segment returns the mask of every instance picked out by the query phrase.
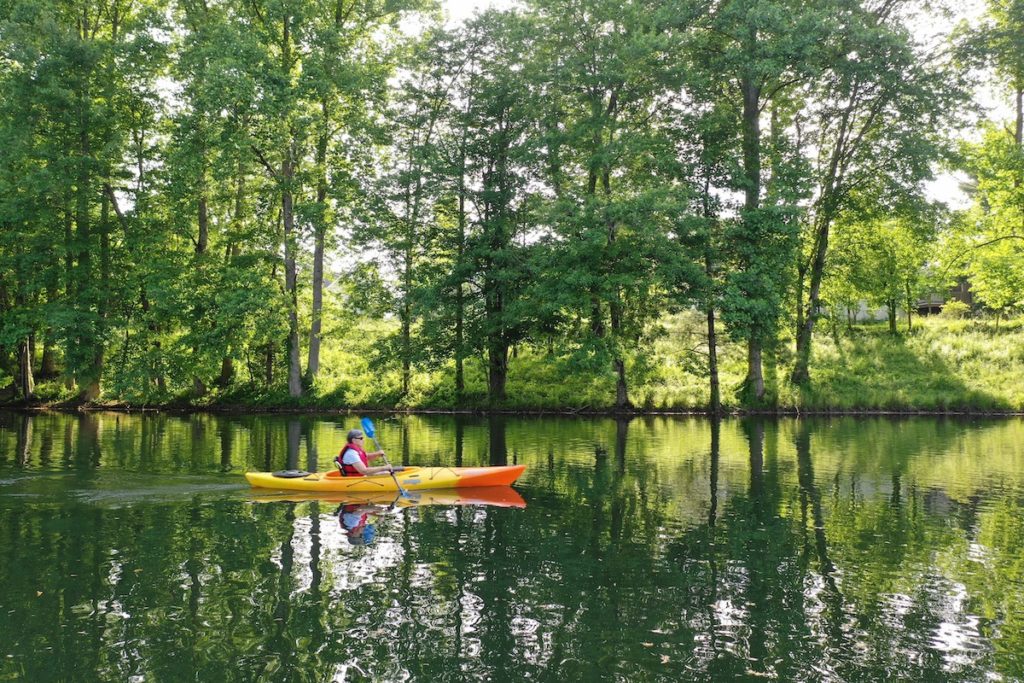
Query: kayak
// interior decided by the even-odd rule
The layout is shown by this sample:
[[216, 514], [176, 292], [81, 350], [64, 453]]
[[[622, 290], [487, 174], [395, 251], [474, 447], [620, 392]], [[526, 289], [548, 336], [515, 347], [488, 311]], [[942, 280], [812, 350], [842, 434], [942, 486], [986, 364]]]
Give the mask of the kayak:
[[526, 502], [515, 490], [508, 486], [490, 486], [450, 489], [429, 489], [409, 492], [404, 496], [395, 491], [361, 492], [305, 492], [289, 491], [271, 492], [262, 490], [254, 495], [253, 499], [258, 502], [307, 502], [316, 501], [333, 505], [344, 505], [348, 504], [394, 506], [399, 508], [426, 505], [461, 506], [488, 506], [510, 508], [526, 508]]
[[[525, 465], [505, 466], [473, 467], [407, 467], [395, 474], [402, 488], [407, 491], [472, 487], [509, 486], [524, 472]], [[394, 478], [388, 473], [362, 477], [347, 477], [336, 471], [322, 473], [286, 472], [249, 472], [245, 475], [251, 486], [258, 488], [283, 489], [297, 491], [320, 492], [369, 492], [398, 491]]]

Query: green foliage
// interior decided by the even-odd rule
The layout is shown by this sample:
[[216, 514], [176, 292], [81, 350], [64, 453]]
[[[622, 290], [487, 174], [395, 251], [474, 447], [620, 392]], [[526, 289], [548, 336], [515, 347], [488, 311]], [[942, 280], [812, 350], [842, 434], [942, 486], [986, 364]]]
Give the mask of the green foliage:
[[888, 306], [892, 316], [897, 306], [907, 310], [915, 307], [917, 299], [929, 292], [931, 283], [927, 281], [925, 268], [929, 253], [928, 247], [933, 240], [933, 227], [930, 223], [915, 224], [903, 219], [891, 218], [839, 224], [836, 230], [833, 265], [837, 268], [832, 281], [836, 283], [837, 303], [850, 304], [863, 298], [871, 307]]
[[983, 137], [980, 142], [964, 145], [964, 156], [968, 170], [974, 178], [974, 205], [960, 217], [948, 242], [946, 252], [950, 272], [961, 273], [969, 278], [972, 291], [980, 303], [1000, 316], [1024, 303], [1024, 235], [1020, 232], [1024, 219], [1024, 187], [1020, 184], [1024, 174], [1024, 151], [1014, 137], [993, 125], [983, 127]]
[[969, 317], [971, 312], [970, 306], [966, 303], [959, 300], [954, 299], [946, 302], [943, 306], [940, 314], [942, 318], [953, 320], [961, 320]]
[[[1003, 319], [1021, 304], [1021, 142], [993, 126], [961, 155], [975, 182], [976, 208], [952, 222], [919, 198], [920, 183], [943, 154], [962, 88], [941, 51], [925, 54], [913, 40], [900, 2], [883, 11], [859, 0], [737, 1], [708, 12], [704, 3], [534, 0], [514, 10], [485, 12], [461, 26], [441, 28], [432, 5], [414, 0], [341, 4], [317, 0], [204, 3], [145, 0], [123, 6], [14, 0], [0, 6], [0, 368], [26, 396], [40, 374], [40, 395], [111, 401], [385, 406], [692, 407], [708, 400], [707, 313], [723, 325], [719, 355], [722, 385], [763, 406], [804, 402], [779, 375], [794, 362], [784, 338], [809, 283], [834, 308], [854, 308], [861, 300], [909, 309], [915, 297], [966, 274], [979, 301]], [[979, 47], [1014, 84], [1017, 6], [997, 4]], [[407, 36], [404, 21], [415, 14], [422, 33]]]

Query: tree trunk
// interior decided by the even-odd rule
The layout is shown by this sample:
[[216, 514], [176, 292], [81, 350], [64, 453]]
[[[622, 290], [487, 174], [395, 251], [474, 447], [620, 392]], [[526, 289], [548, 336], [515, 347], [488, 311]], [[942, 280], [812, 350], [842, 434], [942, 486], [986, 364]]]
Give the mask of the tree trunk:
[[912, 331], [912, 316], [913, 302], [911, 289], [909, 283], [905, 283], [906, 303], [906, 313], [908, 328], [908, 333]]
[[306, 372], [306, 383], [309, 387], [314, 384], [319, 371], [319, 359], [321, 343], [322, 317], [324, 255], [325, 249], [325, 230], [317, 227], [314, 238], [314, 254], [312, 284], [313, 288], [312, 297], [312, 306], [307, 367]]
[[290, 142], [281, 166], [282, 194], [282, 213], [284, 228], [284, 248], [285, 288], [288, 305], [289, 334], [288, 339], [288, 385], [289, 395], [293, 397], [302, 397], [298, 319], [296, 258], [297, 244], [294, 225], [293, 188], [295, 169], [295, 141]]
[[105, 360], [105, 347], [103, 342], [109, 305], [112, 257], [110, 243], [110, 197], [104, 192], [101, 198], [101, 218], [99, 223], [100, 237], [100, 290], [96, 300], [97, 312], [96, 339], [93, 343], [93, 351], [90, 372], [90, 380], [83, 393], [83, 399], [87, 401], [97, 400], [102, 393], [102, 378]]
[[[761, 149], [760, 110], [760, 99], [761, 89], [750, 76], [744, 76], [740, 83], [743, 96], [742, 129], [742, 146], [744, 162], [744, 209], [751, 217], [759, 208], [761, 184], [761, 166], [760, 153]], [[752, 330], [748, 342], [748, 368], [746, 382], [747, 390], [756, 401], [761, 401], [764, 396], [764, 387], [762, 365], [762, 341]]]
[[615, 405], [616, 409], [623, 410], [632, 408], [632, 404], [629, 399], [628, 394], [626, 378], [625, 363], [623, 359], [619, 358], [615, 358], [613, 362], [613, 367], [616, 374], [616, 398]]
[[714, 306], [709, 303], [707, 310], [707, 322], [709, 357], [709, 387], [710, 391], [709, 410], [710, 414], [716, 417], [721, 414], [721, 408], [720, 387], [717, 354], [717, 342], [715, 312]]
[[18, 375], [17, 379], [18, 389], [21, 395], [26, 399], [31, 398], [34, 394], [35, 385], [32, 367], [32, 357], [29, 340], [26, 336], [18, 342]]
[[269, 342], [266, 346], [264, 358], [264, 372], [265, 386], [269, 388], [272, 386], [274, 379], [274, 362], [275, 350], [273, 342]]
[[200, 180], [200, 196], [198, 202], [198, 237], [195, 249], [196, 256], [201, 256], [206, 253], [208, 245], [209, 237], [208, 200], [206, 194], [205, 181]]
[[326, 200], [328, 187], [326, 164], [329, 128], [329, 110], [325, 100], [321, 103], [322, 123], [323, 127], [317, 140], [315, 159], [318, 174], [317, 178], [316, 205], [314, 228], [314, 246], [312, 288], [312, 305], [306, 377], [306, 385], [312, 387], [319, 372], [319, 360], [321, 341], [323, 276], [325, 243], [327, 228]]
[[[205, 174], [205, 158], [201, 163], [199, 185], [199, 195], [197, 209], [198, 237], [195, 246], [196, 268], [203, 269], [202, 261], [208, 247], [209, 237], [209, 221], [207, 192]], [[205, 382], [197, 373], [193, 377], [193, 394], [198, 397], [204, 396], [208, 392]], [[194, 310], [195, 325], [201, 325], [204, 314], [203, 306], [199, 303]], [[193, 346], [192, 351], [194, 362], [193, 367], [201, 367], [199, 360], [200, 350], [197, 346]], [[200, 150], [200, 155], [205, 156], [205, 150]]]
[[887, 303], [889, 327], [889, 330], [892, 335], [897, 335], [897, 309], [895, 300], [889, 300]]
[[466, 198], [465, 169], [465, 139], [466, 135], [464, 130], [460, 152], [461, 156], [459, 185], [458, 192], [458, 218], [457, 257], [456, 268], [460, 274], [457, 279], [456, 286], [455, 317], [455, 384], [456, 404], [461, 405], [465, 389], [464, 378], [464, 332], [465, 298], [461, 270], [464, 257], [466, 233], [466, 210], [465, 206]]
[[796, 312], [795, 342], [796, 346], [795, 351], [799, 354], [800, 348], [800, 339], [804, 325], [804, 317], [803, 300], [806, 271], [806, 266], [801, 262], [797, 269], [796, 290], [795, 294]]
[[506, 398], [506, 385], [508, 366], [508, 346], [499, 342], [492, 344], [488, 351], [488, 381], [489, 399], [492, 405], [503, 402]]
[[149, 319], [149, 313], [150, 307], [144, 283], [140, 289], [140, 306], [143, 314], [143, 318], [148, 321], [147, 328], [153, 339], [152, 345], [156, 358], [156, 365], [151, 369], [152, 373], [151, 377], [156, 383], [160, 393], [164, 393], [166, 390], [165, 378], [162, 369], [162, 358], [161, 343], [159, 339], [159, 328], [156, 323]]
[[[73, 194], [68, 190], [64, 200], [64, 253], [65, 257], [64, 268], [64, 296], [69, 306], [76, 306], [75, 284], [76, 275], [74, 258], [75, 254], [73, 246], [74, 242], [73, 224], [76, 218], [76, 211], [72, 209]], [[65, 350], [64, 359], [64, 382], [66, 390], [72, 390], [75, 385], [75, 370], [71, 362], [71, 348], [73, 344], [71, 334], [64, 337]]]
[[[240, 256], [241, 252], [238, 242], [238, 235], [241, 234], [244, 208], [245, 188], [245, 172], [241, 155], [239, 155], [237, 166], [234, 214], [232, 221], [235, 234], [229, 235], [228, 242], [226, 247], [228, 264], [233, 263], [236, 258]], [[217, 382], [219, 387], [226, 388], [233, 381], [235, 374], [234, 364], [231, 355], [226, 355], [222, 360], [221, 372]], [[229, 346], [228, 354], [232, 351]]]
[[[45, 327], [43, 338], [43, 350], [38, 377], [41, 380], [51, 380], [57, 377], [58, 373], [56, 362], [56, 348], [53, 341], [54, 337], [54, 333], [52, 327]], [[51, 306], [57, 303], [59, 297], [56, 284], [52, 282], [47, 288], [47, 301]]]
[[809, 364], [814, 327], [820, 303], [820, 290], [823, 279], [829, 236], [831, 220], [830, 212], [826, 209], [815, 230], [816, 234], [810, 276], [807, 307], [802, 317], [802, 324], [798, 330], [796, 349], [796, 361], [791, 376], [791, 382], [798, 385], [806, 385], [810, 381]]
[[50, 380], [55, 378], [58, 374], [56, 362], [56, 350], [51, 340], [52, 331], [43, 338], [43, 352], [40, 367], [39, 376], [40, 380]]
[[[403, 246], [402, 299], [400, 311], [401, 331], [402, 382], [401, 389], [402, 396], [407, 395], [410, 387], [411, 375], [411, 304], [410, 299], [411, 293], [413, 241], [415, 232], [413, 214], [413, 200], [408, 186], [406, 186], [405, 197], [406, 229], [405, 242]], [[413, 153], [410, 147], [410, 158]]]
[[401, 337], [402, 341], [402, 384], [401, 393], [403, 396], [407, 395], [410, 389], [411, 379], [411, 305], [407, 295], [402, 305]]
[[756, 400], [760, 401], [764, 396], [765, 392], [764, 381], [762, 371], [762, 346], [752, 339], [748, 341], [748, 372], [745, 381], [746, 388]]
[[707, 236], [704, 256], [705, 274], [707, 282], [707, 290], [705, 298], [709, 355], [709, 412], [713, 418], [717, 418], [721, 413], [720, 387], [717, 354], [717, 339], [715, 313], [715, 290], [713, 250], [715, 245], [713, 231], [717, 224], [711, 208], [710, 197], [710, 188], [711, 176], [710, 171], [705, 173], [702, 199], [703, 207], [703, 215], [707, 222]]
[[229, 356], [225, 356], [222, 360], [221, 370], [216, 382], [217, 386], [223, 389], [230, 385], [234, 377], [235, 373], [233, 359]]
[[805, 385], [810, 381], [809, 364], [814, 327], [820, 303], [820, 289], [823, 278], [832, 220], [837, 210], [837, 190], [843, 186], [846, 165], [850, 151], [847, 144], [850, 121], [854, 106], [851, 101], [838, 121], [838, 138], [832, 151], [818, 204], [819, 210], [814, 223], [814, 238], [807, 305], [802, 326], [799, 330], [797, 341], [796, 362], [790, 378], [794, 384]]
[[[90, 193], [91, 177], [90, 169], [91, 151], [88, 127], [88, 116], [84, 109], [81, 113], [79, 139], [80, 155], [76, 192], [77, 205], [75, 218], [77, 255], [73, 304], [85, 317], [91, 313], [88, 301], [91, 288], [89, 284], [91, 277]], [[93, 334], [83, 330], [79, 322], [76, 337], [76, 354], [79, 365], [82, 361], [82, 357], [88, 357], [96, 342]], [[80, 399], [89, 400], [94, 380], [90, 377], [82, 378], [87, 388], [78, 395]], [[77, 374], [84, 368], [76, 367], [72, 370]]]

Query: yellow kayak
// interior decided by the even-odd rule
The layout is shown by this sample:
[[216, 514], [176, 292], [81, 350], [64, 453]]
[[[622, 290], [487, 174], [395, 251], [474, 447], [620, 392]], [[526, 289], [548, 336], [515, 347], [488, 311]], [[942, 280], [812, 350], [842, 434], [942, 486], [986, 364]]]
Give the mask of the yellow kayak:
[[282, 491], [278, 492], [262, 491], [255, 493], [253, 499], [258, 502], [305, 502], [316, 501], [333, 505], [343, 504], [380, 505], [393, 505], [400, 508], [425, 505], [462, 506], [488, 506], [512, 508], [526, 508], [526, 502], [515, 490], [508, 486], [492, 486], [451, 489], [433, 489], [409, 492], [404, 497], [396, 491], [364, 492], [310, 492]]
[[[524, 472], [525, 465], [474, 467], [408, 467], [394, 474], [405, 491], [415, 491], [431, 489], [447, 489], [471, 487], [509, 486]], [[391, 475], [384, 474], [362, 477], [343, 476], [337, 471], [323, 473], [287, 472], [249, 472], [244, 474], [252, 487], [312, 492], [377, 492], [398, 490]]]

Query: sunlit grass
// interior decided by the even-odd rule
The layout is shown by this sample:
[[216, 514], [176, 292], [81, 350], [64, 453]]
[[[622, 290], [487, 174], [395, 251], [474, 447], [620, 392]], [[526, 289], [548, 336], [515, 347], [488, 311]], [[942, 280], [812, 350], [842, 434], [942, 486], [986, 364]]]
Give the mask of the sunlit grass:
[[[885, 322], [830, 329], [827, 322], [818, 327], [811, 364], [812, 383], [809, 388], [795, 387], [788, 382], [793, 357], [792, 342], [787, 339], [765, 353], [765, 375], [771, 408], [806, 411], [1024, 411], [1024, 318], [1000, 322], [927, 318], [916, 320], [913, 331], [891, 335]], [[488, 401], [485, 359], [475, 355], [465, 361], [465, 388], [461, 396], [455, 395], [453, 362], [413, 365], [408, 392], [403, 392], [401, 367], [384, 353], [384, 341], [396, 333], [395, 321], [364, 321], [343, 338], [326, 338], [321, 372], [315, 384], [300, 399], [291, 398], [283, 385], [284, 367], [276, 368], [278, 381], [268, 390], [259, 379], [240, 371], [239, 381], [227, 390], [212, 389], [201, 399], [190, 395], [187, 387], [165, 395], [139, 390], [128, 396], [104, 396], [111, 403], [126, 401], [136, 405], [246, 406], [257, 408], [357, 409], [366, 408], [500, 408], [514, 410], [602, 410], [614, 403], [615, 377], [610, 364], [570, 362], [560, 350], [521, 346], [510, 360], [506, 400], [493, 405]], [[630, 400], [638, 409], [674, 411], [702, 410], [709, 400], [707, 347], [703, 319], [695, 314], [682, 314], [662, 321], [662, 333], [635, 349], [628, 367]], [[722, 329], [718, 353], [722, 402], [727, 409], [742, 409], [736, 395], [746, 372], [746, 345], [729, 340]], [[36, 387], [41, 400], [49, 402], [70, 400], [75, 393], [56, 380]]]

